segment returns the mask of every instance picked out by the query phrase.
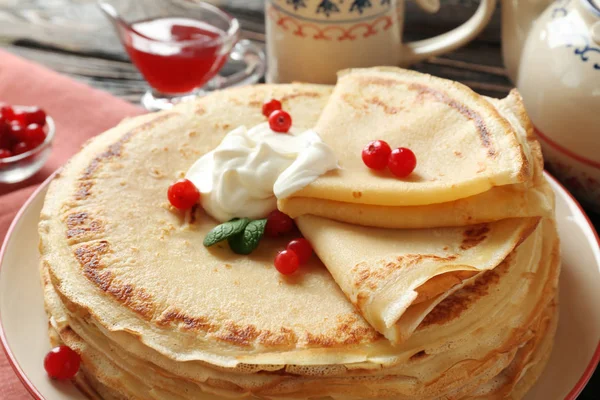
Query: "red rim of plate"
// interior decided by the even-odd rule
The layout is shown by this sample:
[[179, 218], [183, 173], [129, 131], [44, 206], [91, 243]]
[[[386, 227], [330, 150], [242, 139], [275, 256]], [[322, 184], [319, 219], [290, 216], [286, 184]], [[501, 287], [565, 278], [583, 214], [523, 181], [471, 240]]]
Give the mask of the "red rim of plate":
[[[0, 342], [10, 364], [17, 376], [30, 394], [37, 400], [46, 400], [32, 383], [21, 368], [11, 351], [8, 345], [0, 314]], [[58, 172], [58, 170], [49, 177], [36, 189], [17, 213], [6, 234], [0, 253], [0, 269], [9, 238], [14, 230], [17, 223], [38, 194], [45, 189]], [[565, 400], [575, 400], [582, 391], [590, 379], [596, 367], [600, 361], [600, 340], [595, 351], [583, 374], [565, 398]], [[567, 196], [577, 207], [583, 215], [599, 246], [600, 246], [600, 238], [588, 216], [577, 200], [571, 194], [559, 181], [547, 172], [544, 174], [558, 185]]]

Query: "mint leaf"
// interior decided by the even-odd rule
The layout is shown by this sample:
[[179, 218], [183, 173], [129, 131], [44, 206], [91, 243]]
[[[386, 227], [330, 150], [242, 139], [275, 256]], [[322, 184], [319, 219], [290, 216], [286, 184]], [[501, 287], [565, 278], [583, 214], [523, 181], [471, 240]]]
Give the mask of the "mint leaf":
[[203, 243], [205, 247], [209, 247], [230, 237], [243, 232], [245, 227], [251, 222], [248, 218], [235, 218], [227, 222], [221, 224], [212, 229], [207, 235], [204, 240]]
[[257, 248], [260, 241], [264, 234], [267, 219], [262, 219], [260, 220], [255, 220], [248, 223], [243, 231], [228, 238], [228, 242], [231, 249], [235, 254], [248, 255]]

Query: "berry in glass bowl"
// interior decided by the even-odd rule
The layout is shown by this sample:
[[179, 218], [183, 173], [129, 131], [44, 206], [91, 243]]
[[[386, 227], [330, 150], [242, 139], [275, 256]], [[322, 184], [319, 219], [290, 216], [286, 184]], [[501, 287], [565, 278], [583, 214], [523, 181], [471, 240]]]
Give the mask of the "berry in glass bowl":
[[38, 107], [23, 106], [3, 104], [0, 108], [0, 183], [14, 183], [22, 181], [30, 177], [40, 170], [49, 157], [55, 133], [54, 121], [43, 110]]

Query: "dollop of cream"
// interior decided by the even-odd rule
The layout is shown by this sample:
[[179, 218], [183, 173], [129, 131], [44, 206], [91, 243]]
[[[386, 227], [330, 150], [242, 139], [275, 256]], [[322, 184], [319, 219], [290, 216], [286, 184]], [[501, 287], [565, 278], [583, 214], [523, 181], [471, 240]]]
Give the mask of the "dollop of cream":
[[318, 134], [313, 130], [298, 132], [293, 129], [286, 134], [279, 133], [272, 131], [266, 122], [249, 129], [243, 126], [237, 128], [228, 133], [217, 148], [198, 159], [187, 172], [186, 178], [193, 182], [201, 193], [201, 203], [205, 211], [220, 222], [224, 222], [236, 217], [245, 217], [253, 219], [263, 218], [276, 207], [277, 199], [283, 199], [298, 191], [329, 171], [338, 168], [338, 162], [332, 148], [323, 142]]

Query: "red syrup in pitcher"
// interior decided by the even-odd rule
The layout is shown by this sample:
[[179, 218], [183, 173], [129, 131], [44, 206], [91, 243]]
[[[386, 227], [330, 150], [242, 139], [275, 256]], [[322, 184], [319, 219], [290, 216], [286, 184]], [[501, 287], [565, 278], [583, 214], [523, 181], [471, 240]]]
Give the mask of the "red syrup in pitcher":
[[180, 94], [187, 93], [202, 86], [213, 77], [222, 67], [226, 61], [228, 54], [223, 54], [222, 49], [225, 32], [205, 22], [193, 19], [168, 17], [145, 20], [132, 23], [129, 29], [124, 32], [126, 36], [124, 41], [125, 47], [131, 59], [151, 86], [157, 91], [168, 94]]

